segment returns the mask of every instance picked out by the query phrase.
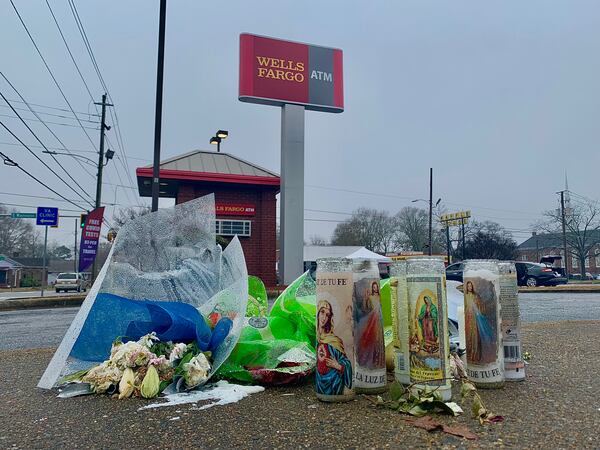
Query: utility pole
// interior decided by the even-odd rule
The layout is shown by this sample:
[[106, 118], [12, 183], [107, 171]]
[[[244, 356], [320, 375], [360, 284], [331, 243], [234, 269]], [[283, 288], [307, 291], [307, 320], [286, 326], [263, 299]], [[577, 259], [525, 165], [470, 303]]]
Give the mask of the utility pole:
[[44, 293], [45, 287], [47, 283], [48, 278], [47, 273], [48, 273], [46, 265], [47, 263], [47, 243], [48, 231], [48, 227], [47, 225], [43, 228], [45, 228], [44, 247], [43, 258], [43, 270], [42, 274], [41, 291], [41, 297], [44, 297]]
[[[102, 96], [102, 101], [99, 103], [95, 102], [96, 105], [101, 105], [102, 109], [101, 116], [99, 155], [97, 173], [97, 182], [95, 206], [96, 209], [101, 207], [102, 183], [102, 179], [104, 163], [104, 158], [105, 130], [110, 130], [110, 126], [106, 125], [105, 121], [106, 117], [106, 106], [114, 106], [106, 102], [107, 95], [105, 92]], [[92, 267], [92, 281], [95, 277], [96, 269], [96, 262], [95, 258]]]
[[564, 197], [564, 190], [560, 191], [561, 205], [562, 228], [563, 242], [563, 249], [565, 262], [564, 266], [565, 272], [565, 276], [568, 280], [569, 271], [568, 266], [568, 260], [569, 260], [567, 252], [566, 226], [565, 208]]
[[76, 217], [75, 220], [74, 239], [74, 272], [78, 273], [77, 260], [77, 239], [78, 225], [78, 221]]
[[432, 193], [433, 189], [433, 168], [430, 168], [429, 191], [429, 219], [428, 242], [428, 255], [431, 256], [432, 254], [432, 219], [433, 201], [432, 203], [433, 195]]
[[164, 52], [165, 42], [166, 14], [166, 0], [160, 0], [159, 25], [158, 53], [157, 70], [156, 96], [155, 113], [155, 124], [154, 147], [153, 167], [152, 190], [152, 203], [151, 212], [158, 211], [158, 202], [160, 190], [159, 178], [161, 143], [162, 109], [163, 93]]
[[451, 243], [450, 236], [449, 225], [450, 224], [446, 223], [446, 228], [447, 248], [447, 256], [448, 264], [450, 264], [452, 263], [451, 258]]
[[466, 244], [465, 231], [465, 221], [464, 217], [461, 221], [462, 247], [462, 259], [464, 262], [465, 258], [465, 248]]

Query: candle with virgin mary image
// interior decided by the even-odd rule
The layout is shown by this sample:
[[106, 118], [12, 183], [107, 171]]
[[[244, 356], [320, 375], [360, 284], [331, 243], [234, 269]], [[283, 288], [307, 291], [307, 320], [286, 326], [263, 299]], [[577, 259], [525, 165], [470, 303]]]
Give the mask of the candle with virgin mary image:
[[316, 393], [319, 400], [330, 402], [339, 402], [351, 400], [356, 395], [353, 388], [354, 366], [353, 309], [353, 287], [352, 260], [344, 258], [324, 258], [317, 260], [316, 285], [316, 297], [317, 303], [316, 320], [317, 356], [316, 379]]
[[442, 258], [434, 257], [410, 257], [407, 261], [407, 284], [409, 311], [409, 330], [410, 378], [413, 388], [417, 391], [423, 390], [427, 388], [432, 389], [439, 393], [444, 401], [451, 400], [451, 386], [449, 362], [449, 341], [446, 284], [444, 263]]

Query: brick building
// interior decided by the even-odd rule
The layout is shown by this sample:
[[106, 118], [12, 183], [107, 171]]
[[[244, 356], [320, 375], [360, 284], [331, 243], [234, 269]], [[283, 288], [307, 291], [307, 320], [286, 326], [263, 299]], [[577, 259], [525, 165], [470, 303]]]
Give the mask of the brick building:
[[[564, 263], [563, 241], [561, 233], [551, 233], [539, 234], [533, 233], [531, 237], [518, 246], [518, 261], [539, 262], [542, 256], [551, 255], [560, 255], [563, 259], [557, 266], [564, 267]], [[585, 261], [585, 271], [595, 275], [600, 274], [600, 244], [596, 244], [591, 250]], [[576, 274], [581, 273], [581, 269], [579, 259], [571, 255], [567, 261], [568, 265], [567, 269], [570, 274]], [[600, 242], [600, 231], [592, 232], [591, 238]]]
[[[160, 165], [160, 196], [174, 198], [178, 204], [212, 193], [215, 195], [216, 213], [216, 235], [229, 239], [235, 235], [239, 237], [244, 253], [249, 274], [259, 276], [268, 287], [276, 286], [276, 195], [279, 191], [280, 185], [279, 175], [229, 154], [198, 150], [162, 161]], [[152, 166], [145, 166], [136, 170], [140, 195], [151, 197]]]

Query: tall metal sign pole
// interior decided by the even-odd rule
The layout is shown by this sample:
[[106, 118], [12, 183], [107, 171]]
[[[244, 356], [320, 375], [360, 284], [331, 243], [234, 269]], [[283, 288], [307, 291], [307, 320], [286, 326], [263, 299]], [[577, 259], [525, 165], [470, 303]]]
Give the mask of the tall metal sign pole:
[[162, 111], [163, 91], [164, 55], [166, 18], [166, 0], [160, 0], [159, 27], [158, 52], [157, 73], [155, 115], [154, 155], [153, 159], [152, 198], [152, 204], [151, 211], [158, 211], [158, 202], [160, 190], [159, 175], [160, 164], [161, 142]]
[[450, 232], [449, 228], [453, 226], [461, 226], [461, 234], [460, 239], [462, 242], [462, 259], [465, 260], [465, 226], [468, 222], [471, 215], [471, 211], [461, 211], [461, 212], [445, 214], [441, 215], [440, 220], [442, 226], [446, 228], [447, 246], [447, 250], [448, 264], [452, 263], [451, 262], [451, 247]]
[[303, 271], [304, 209], [304, 110], [341, 113], [343, 109], [343, 55], [340, 49], [317, 46], [243, 33], [240, 37], [240, 64], [239, 101], [282, 107], [281, 126], [280, 256], [279, 261], [280, 281], [287, 285], [293, 282]]
[[303, 272], [304, 220], [304, 106], [288, 104], [282, 107], [281, 124], [281, 185], [280, 208], [280, 270], [283, 274], [283, 284], [290, 284], [297, 276]]

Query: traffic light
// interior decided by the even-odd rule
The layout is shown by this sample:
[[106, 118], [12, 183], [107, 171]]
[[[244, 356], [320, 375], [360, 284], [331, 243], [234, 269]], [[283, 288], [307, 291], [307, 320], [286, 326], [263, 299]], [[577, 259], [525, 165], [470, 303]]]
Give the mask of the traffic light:
[[84, 228], [85, 224], [88, 214], [81, 214], [80, 217], [80, 227], [83, 228]]

